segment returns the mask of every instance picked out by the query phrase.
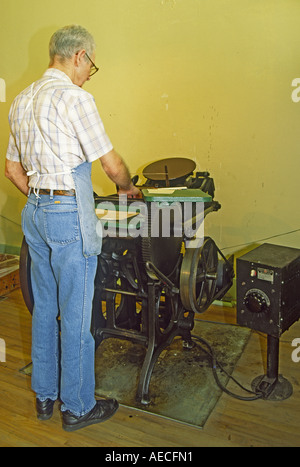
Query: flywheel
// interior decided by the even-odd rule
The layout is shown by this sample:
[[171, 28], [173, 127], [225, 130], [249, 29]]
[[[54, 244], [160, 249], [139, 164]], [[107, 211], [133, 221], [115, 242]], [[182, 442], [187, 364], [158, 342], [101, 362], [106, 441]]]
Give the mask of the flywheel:
[[185, 309], [197, 313], [203, 313], [210, 305], [214, 299], [217, 283], [218, 257], [218, 251], [215, 242], [209, 237], [205, 237], [202, 246], [195, 248], [187, 248], [182, 262], [180, 274], [180, 298]]

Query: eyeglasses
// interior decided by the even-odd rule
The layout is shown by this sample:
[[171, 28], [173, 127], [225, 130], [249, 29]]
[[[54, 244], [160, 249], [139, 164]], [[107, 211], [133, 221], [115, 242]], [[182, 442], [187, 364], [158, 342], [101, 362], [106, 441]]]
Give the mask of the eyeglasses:
[[85, 53], [86, 56], [91, 63], [92, 65], [89, 76], [90, 77], [97, 73], [99, 70], [99, 69], [91, 59], [87, 53]]

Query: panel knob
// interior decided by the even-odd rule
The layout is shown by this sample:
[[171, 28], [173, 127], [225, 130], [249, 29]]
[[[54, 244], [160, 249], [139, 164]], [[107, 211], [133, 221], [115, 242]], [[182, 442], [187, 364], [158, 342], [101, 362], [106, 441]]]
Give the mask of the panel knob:
[[250, 312], [257, 313], [261, 313], [266, 312], [269, 310], [270, 302], [268, 296], [263, 292], [257, 289], [252, 289], [247, 292], [247, 293], [244, 300], [245, 305]]

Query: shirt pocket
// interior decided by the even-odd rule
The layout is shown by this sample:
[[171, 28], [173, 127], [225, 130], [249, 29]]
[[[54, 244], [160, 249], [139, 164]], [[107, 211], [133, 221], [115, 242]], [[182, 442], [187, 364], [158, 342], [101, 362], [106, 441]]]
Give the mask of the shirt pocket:
[[44, 225], [47, 242], [52, 243], [64, 245], [79, 241], [80, 235], [78, 212], [77, 208], [65, 208], [62, 210], [56, 210], [49, 208], [43, 210], [44, 216]]

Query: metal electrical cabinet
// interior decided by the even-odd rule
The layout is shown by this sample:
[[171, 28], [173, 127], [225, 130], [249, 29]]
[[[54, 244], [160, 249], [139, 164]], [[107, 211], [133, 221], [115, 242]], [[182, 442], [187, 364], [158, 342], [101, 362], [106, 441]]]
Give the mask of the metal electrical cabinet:
[[237, 259], [237, 324], [278, 337], [300, 318], [300, 249], [299, 249], [265, 243]]
[[291, 248], [272, 244], [264, 244], [237, 259], [237, 323], [241, 325], [267, 334], [267, 373], [256, 377], [252, 382], [252, 390], [266, 399], [277, 401], [284, 400], [292, 395], [293, 388], [290, 382], [279, 373], [279, 341], [281, 334], [300, 318], [300, 249]]

